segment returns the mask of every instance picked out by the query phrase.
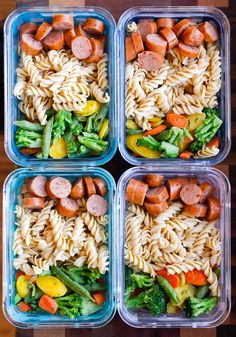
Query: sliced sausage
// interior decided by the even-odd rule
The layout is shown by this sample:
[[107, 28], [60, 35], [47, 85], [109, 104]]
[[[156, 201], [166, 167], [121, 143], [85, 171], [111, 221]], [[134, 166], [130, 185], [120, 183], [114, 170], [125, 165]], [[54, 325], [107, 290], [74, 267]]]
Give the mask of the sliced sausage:
[[76, 37], [76, 33], [75, 33], [74, 29], [69, 29], [71, 30], [66, 30], [64, 33], [64, 38], [66, 43], [69, 48], [71, 48], [71, 41]]
[[133, 43], [135, 50], [136, 54], [138, 54], [142, 52], [143, 50], [144, 52], [144, 47], [141, 35], [139, 31], [135, 31], [137, 32], [132, 33], [132, 37]]
[[181, 37], [184, 44], [197, 47], [201, 45], [202, 44], [204, 40], [204, 36], [198, 28], [194, 25], [189, 27], [183, 32], [182, 37]]
[[83, 178], [80, 178], [74, 182], [72, 186], [71, 193], [70, 191], [70, 196], [74, 199], [79, 199], [84, 197], [85, 195], [85, 187]]
[[90, 34], [87, 33], [83, 28], [82, 24], [80, 22], [75, 28], [75, 30], [74, 28], [76, 36], [83, 36], [89, 38], [91, 37]]
[[86, 204], [88, 212], [93, 215], [96, 216], [101, 216], [105, 214], [107, 212], [108, 208], [108, 204], [106, 200], [102, 197], [96, 194], [92, 194], [88, 199]]
[[66, 198], [59, 199], [57, 203], [56, 208], [59, 214], [66, 217], [74, 217], [77, 213], [79, 209], [79, 207], [76, 201], [70, 198], [66, 197]]
[[74, 28], [74, 21], [73, 16], [72, 16], [68, 14], [56, 14], [53, 16], [52, 23], [53, 29], [60, 31], [62, 30], [66, 30]]
[[20, 43], [19, 43], [21, 50], [25, 52], [25, 53], [33, 56], [38, 54], [42, 51], [43, 47], [42, 43], [40, 41], [36, 40], [32, 34], [28, 34], [24, 33], [21, 36]]
[[198, 25], [198, 29], [203, 33], [205, 41], [208, 42], [212, 43], [216, 42], [219, 38], [219, 34], [215, 25], [214, 24], [207, 21], [203, 22]]
[[213, 192], [214, 192], [214, 188], [213, 187], [210, 183], [206, 182], [202, 182], [199, 186], [200, 187], [202, 191], [202, 195], [200, 201], [200, 203], [204, 203], [207, 199], [208, 197], [212, 196]]
[[23, 34], [34, 34], [32, 35], [36, 34], [36, 33], [38, 29], [38, 25], [36, 23], [30, 22], [28, 23], [24, 23], [26, 24], [21, 25], [20, 30], [20, 37]]
[[194, 184], [187, 184], [183, 186], [180, 192], [180, 197], [183, 202], [188, 205], [193, 205], [199, 203], [202, 195], [202, 191], [200, 187], [198, 185]]
[[162, 28], [168, 28], [172, 29], [173, 28], [175, 23], [174, 19], [170, 18], [161, 18], [156, 21], [157, 29], [158, 30]]
[[33, 197], [29, 195], [27, 195], [23, 198], [22, 203], [22, 207], [28, 209], [43, 209], [45, 207], [45, 203], [44, 198]]
[[129, 62], [135, 59], [136, 59], [137, 55], [137, 53], [136, 53], [132, 37], [131, 36], [127, 36], [125, 42], [126, 58], [126, 62]]
[[140, 20], [138, 23], [138, 30], [139, 30], [143, 41], [145, 42], [146, 40], [146, 36], [149, 34], [153, 34], [157, 33], [157, 26], [155, 22], [154, 21], [146, 20]]
[[219, 200], [215, 198], [211, 198], [211, 197], [207, 199], [208, 209], [207, 215], [206, 217], [208, 221], [216, 220], [220, 215], [221, 208]]
[[162, 185], [164, 186], [149, 189], [147, 193], [146, 194], [146, 198], [148, 202], [153, 203], [160, 203], [164, 201], [168, 200], [169, 196], [168, 190], [167, 190], [166, 186]]
[[95, 185], [97, 193], [103, 197], [106, 195], [107, 191], [107, 187], [105, 182], [102, 178], [98, 177], [95, 177], [94, 179], [93, 177], [93, 181]]
[[136, 180], [136, 188], [134, 194], [134, 203], [139, 205], [142, 206], [144, 202], [146, 194], [148, 189], [148, 185], [142, 182], [143, 181]]
[[177, 22], [173, 28], [174, 33], [178, 36], [176, 37], [180, 37], [181, 35], [189, 26], [196, 25], [191, 19], [186, 19], [188, 18], [180, 20], [178, 23]]
[[30, 193], [29, 192], [28, 185], [26, 184], [22, 185], [21, 184], [20, 190], [22, 194]]
[[100, 39], [91, 38], [90, 41], [92, 46], [92, 50], [91, 54], [86, 60], [86, 62], [91, 63], [97, 62], [102, 58], [104, 51], [104, 46]]
[[89, 197], [93, 194], [96, 194], [96, 189], [93, 181], [91, 177], [89, 176], [88, 176], [84, 177], [85, 188], [86, 190], [87, 197]]
[[105, 49], [106, 37], [107, 36], [103, 35], [98, 38], [102, 44], [103, 48], [103, 51]]
[[44, 39], [52, 30], [52, 25], [45, 21], [39, 26], [39, 27], [36, 33], [35, 38], [35, 39], [40, 41]]
[[43, 198], [48, 196], [48, 194], [46, 190], [46, 184], [48, 179], [44, 176], [36, 176], [29, 181], [28, 186], [29, 192], [34, 196]]
[[94, 35], [99, 36], [103, 35], [105, 28], [105, 23], [97, 19], [93, 18], [88, 18], [83, 26], [83, 29], [90, 34]]
[[164, 62], [164, 56], [161, 54], [156, 52], [150, 51], [145, 51], [138, 55], [138, 62], [140, 66], [141, 67], [146, 70], [149, 71], [155, 71], [161, 68]]
[[162, 37], [163, 38], [167, 41], [167, 49], [169, 50], [175, 47], [178, 43], [178, 39], [173, 31], [173, 30], [168, 27], [167, 27], [160, 29], [159, 33]]
[[73, 53], [79, 60], [83, 60], [87, 58], [91, 55], [92, 51], [92, 45], [90, 41], [87, 37], [80, 36], [76, 36], [71, 42], [71, 48]]
[[60, 199], [68, 197], [71, 191], [72, 187], [72, 186], [69, 180], [62, 177], [53, 177], [49, 179], [46, 184], [46, 190], [50, 198], [53, 199], [57, 198]]
[[43, 41], [44, 44], [48, 49], [53, 50], [58, 50], [64, 47], [64, 36], [63, 32], [54, 30], [49, 33]]
[[197, 47], [189, 46], [181, 42], [180, 41], [177, 48], [180, 53], [184, 56], [191, 57], [189, 58], [194, 58], [198, 56], [199, 50], [199, 48]]
[[148, 34], [146, 37], [146, 42], [145, 40], [146, 46], [149, 50], [157, 52], [163, 54], [165, 54], [167, 47], [167, 41], [160, 36], [161, 35], [155, 34]]
[[207, 206], [203, 204], [187, 205], [187, 203], [184, 207], [184, 213], [185, 213], [190, 216], [194, 217], [198, 217], [202, 218], [206, 216], [207, 208]]
[[146, 201], [144, 202], [144, 206], [148, 213], [155, 216], [156, 215], [160, 214], [167, 210], [169, 206], [168, 205], [167, 201], [162, 201], [164, 202], [154, 204]]
[[164, 178], [164, 176], [157, 174], [147, 174], [149, 175], [145, 175], [144, 178], [145, 182], [150, 186], [148, 187], [159, 187], [161, 185]]
[[178, 200], [180, 197], [180, 193], [181, 189], [184, 185], [188, 184], [188, 180], [187, 178], [179, 177], [173, 177], [175, 178], [170, 178], [166, 181], [166, 185], [169, 193], [169, 196], [170, 200]]

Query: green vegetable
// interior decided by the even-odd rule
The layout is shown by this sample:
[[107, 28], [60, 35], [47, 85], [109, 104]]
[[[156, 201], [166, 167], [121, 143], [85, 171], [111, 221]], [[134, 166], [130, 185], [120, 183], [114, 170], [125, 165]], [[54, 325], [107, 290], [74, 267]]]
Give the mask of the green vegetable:
[[83, 284], [85, 283], [85, 278], [77, 273], [67, 269], [68, 268], [61, 267], [61, 270], [67, 274], [71, 279], [78, 283]]
[[153, 277], [152, 279], [149, 275], [143, 274], [137, 274], [133, 273], [132, 275], [131, 273], [131, 278], [134, 283], [136, 283], [137, 287], [140, 288], [147, 288], [152, 286], [154, 282]]
[[91, 133], [93, 131], [93, 127], [94, 115], [91, 115], [93, 116], [89, 116], [87, 119], [87, 122], [85, 128], [83, 129], [87, 132]]
[[81, 267], [79, 267], [72, 265], [67, 266], [67, 268], [69, 271], [75, 273], [80, 276], [84, 278], [85, 278], [85, 283], [92, 284], [96, 282], [96, 280], [103, 277], [102, 275], [97, 268], [89, 268], [85, 266]]
[[76, 293], [82, 295], [87, 298], [93, 301], [94, 301], [90, 294], [85, 287], [80, 284], [75, 282], [65, 273], [58, 267], [56, 266], [52, 266], [51, 269], [55, 276], [56, 276], [69, 288]]
[[99, 133], [100, 130], [104, 121], [104, 119], [105, 119], [109, 108], [109, 104], [105, 103], [107, 104], [103, 104], [99, 110], [99, 112], [95, 115], [94, 122], [94, 127], [93, 131], [97, 133]]
[[71, 139], [67, 144], [67, 150], [68, 154], [74, 153], [78, 153], [77, 152], [79, 148], [79, 144], [78, 140], [74, 139]]
[[161, 156], [164, 157], [168, 157], [173, 158], [178, 157], [179, 152], [179, 148], [176, 146], [164, 141], [161, 142], [160, 150], [164, 152]]
[[42, 126], [38, 123], [32, 123], [26, 120], [22, 120], [18, 121], [14, 121], [14, 125], [15, 125], [20, 128], [26, 130], [31, 131], [42, 132], [43, 130], [43, 126]]
[[79, 310], [80, 307], [82, 302], [82, 298], [77, 294], [73, 293], [64, 297], [54, 298], [58, 305], [58, 309], [62, 315], [67, 315], [71, 318], [73, 318], [80, 315]]
[[54, 117], [52, 116], [50, 120], [48, 122], [44, 129], [43, 133], [42, 146], [42, 156], [44, 159], [48, 158], [50, 150], [51, 144], [52, 133], [53, 127]]
[[218, 297], [211, 297], [200, 299], [192, 297], [188, 297], [186, 300], [184, 309], [185, 311], [186, 317], [194, 318], [199, 316], [200, 314], [209, 312], [217, 305], [218, 301]]
[[84, 316], [87, 316], [92, 314], [96, 312], [101, 309], [102, 306], [100, 306], [95, 303], [91, 301], [86, 298], [82, 298], [82, 302], [80, 308], [80, 314]]
[[14, 298], [14, 303], [15, 305], [19, 303], [22, 299], [22, 297], [17, 293]]
[[106, 290], [107, 286], [106, 288], [106, 285], [98, 282], [91, 284], [86, 284], [85, 287], [90, 293], [94, 293], [104, 290]]
[[99, 136], [96, 134], [95, 133], [83, 132], [83, 136], [89, 138], [90, 139], [99, 140]]
[[165, 292], [171, 300], [173, 304], [178, 305], [180, 302], [180, 300], [178, 295], [174, 289], [170, 284], [165, 278], [161, 276], [157, 276], [156, 278], [158, 282], [161, 287]]
[[156, 135], [155, 134], [155, 139], [157, 139], [159, 141], [167, 141], [170, 137], [172, 134], [172, 129], [167, 129]]
[[83, 145], [89, 149], [93, 151], [100, 152], [105, 152], [107, 148], [109, 142], [100, 140], [93, 139], [83, 136], [78, 136], [78, 141]]
[[150, 148], [152, 150], [156, 151], [160, 149], [161, 143], [157, 141], [151, 136], [149, 135], [150, 136], [145, 136], [141, 138], [140, 137], [137, 141], [137, 145], [140, 146], [142, 146]]
[[131, 274], [132, 276], [133, 272], [132, 268], [130, 268], [126, 266], [125, 269], [125, 282], [126, 288], [130, 287], [133, 282], [133, 280], [131, 278]]
[[127, 130], [127, 134], [141, 134], [145, 131], [141, 130], [135, 130], [129, 129], [131, 130]]
[[202, 299], [206, 296], [209, 291], [209, 284], [208, 284], [201, 286], [197, 288], [196, 294], [196, 298], [201, 299]]
[[38, 133], [34, 131], [30, 131], [22, 129], [19, 128], [16, 132], [15, 136], [16, 142], [16, 146], [18, 147], [22, 147], [35, 148], [42, 147], [42, 134]]
[[218, 279], [220, 276], [221, 271], [220, 266], [216, 266], [213, 270], [213, 271], [216, 275]]

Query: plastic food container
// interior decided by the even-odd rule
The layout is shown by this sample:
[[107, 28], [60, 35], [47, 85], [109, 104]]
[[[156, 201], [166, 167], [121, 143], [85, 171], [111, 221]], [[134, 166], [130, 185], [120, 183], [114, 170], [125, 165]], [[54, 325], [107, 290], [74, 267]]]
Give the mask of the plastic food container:
[[[114, 211], [113, 207], [115, 188], [115, 183], [113, 178], [106, 170], [99, 168], [81, 168], [78, 170], [63, 169], [63, 170], [50, 168], [45, 170], [37, 169], [18, 169], [14, 171], [6, 178], [3, 189], [3, 226], [2, 230], [3, 242], [3, 308], [6, 318], [14, 325], [21, 328], [61, 327], [80, 328], [102, 327], [107, 324], [113, 317], [115, 313], [116, 266], [115, 262], [115, 251]], [[109, 208], [108, 213], [109, 217], [108, 232], [109, 266], [109, 271], [107, 275], [107, 282], [108, 288], [106, 292], [107, 299], [102, 309], [93, 315], [87, 316], [80, 316], [72, 320], [66, 316], [54, 315], [43, 313], [30, 314], [21, 312], [14, 303], [14, 297], [16, 293], [15, 284], [15, 277], [16, 271], [13, 266], [13, 251], [12, 246], [15, 227], [15, 217], [14, 210], [18, 200], [18, 196], [20, 192], [20, 187], [24, 182], [24, 178], [36, 176], [40, 174], [49, 177], [57, 175], [73, 180], [80, 176], [88, 175], [95, 176], [99, 176], [104, 179], [108, 187], [107, 200], [109, 204]]]
[[[118, 129], [119, 149], [124, 159], [134, 165], [142, 165], [146, 164], [153, 165], [177, 165], [181, 166], [188, 165], [215, 165], [223, 161], [229, 152], [231, 144], [231, 101], [230, 78], [230, 26], [227, 17], [219, 9], [212, 7], [187, 7], [183, 6], [157, 7], [134, 7], [126, 11], [121, 17], [118, 23], [117, 30], [117, 41], [119, 48], [119, 81], [118, 104], [118, 118], [119, 122]], [[137, 22], [139, 19], [156, 18], [169, 17], [174, 19], [189, 18], [199, 20], [212, 20], [217, 26], [221, 36], [220, 45], [220, 49], [222, 61], [222, 82], [221, 89], [219, 93], [219, 108], [223, 122], [219, 132], [221, 142], [219, 154], [214, 157], [203, 159], [189, 159], [189, 160], [165, 158], [155, 159], [150, 159], [139, 157], [134, 157], [128, 150], [126, 146], [125, 107], [125, 68], [126, 64], [125, 57], [125, 48], [126, 26], [133, 21]]]
[[[169, 166], [164, 168], [157, 168], [153, 166], [148, 166], [144, 168], [137, 167], [127, 170], [121, 177], [118, 183], [117, 192], [117, 201], [119, 212], [117, 223], [120, 224], [118, 229], [119, 245], [117, 253], [119, 258], [117, 271], [118, 279], [118, 308], [121, 318], [128, 324], [137, 328], [163, 328], [172, 327], [170, 328], [187, 327], [199, 328], [206, 327], [214, 327], [222, 323], [227, 317], [230, 311], [231, 303], [231, 271], [230, 248], [231, 229], [230, 218], [230, 185], [228, 179], [221, 171], [212, 168], [200, 167], [195, 168], [190, 166], [175, 168]], [[222, 250], [221, 273], [219, 283], [221, 286], [221, 295], [217, 307], [210, 313], [202, 315], [195, 319], [185, 318], [183, 314], [174, 315], [170, 314], [165, 314], [158, 317], [153, 317], [143, 310], [128, 310], [125, 305], [124, 299], [125, 281], [124, 247], [125, 243], [125, 216], [126, 208], [125, 193], [126, 187], [130, 178], [140, 178], [145, 174], [151, 174], [156, 173], [163, 175], [166, 178], [175, 176], [196, 177], [200, 180], [209, 181], [216, 188], [216, 192], [221, 204], [221, 216], [217, 223], [217, 226], [220, 232], [222, 243]]]
[[[8, 156], [12, 161], [21, 166], [47, 165], [54, 166], [60, 166], [64, 163], [69, 163], [70, 166], [79, 165], [102, 165], [109, 161], [115, 153], [117, 148], [116, 121], [116, 111], [115, 107], [116, 91], [116, 69], [115, 44], [110, 42], [114, 40], [115, 30], [115, 22], [113, 16], [104, 9], [96, 7], [34, 7], [30, 8], [21, 8], [14, 11], [9, 15], [5, 22], [4, 29], [4, 54], [5, 62], [4, 61], [5, 80], [5, 149]], [[13, 95], [13, 91], [16, 80], [16, 72], [15, 70], [18, 66], [19, 59], [18, 54], [19, 32], [19, 27], [26, 22], [31, 22], [40, 23], [46, 20], [50, 22], [54, 13], [66, 13], [70, 14], [74, 17], [75, 23], [84, 21], [89, 17], [93, 17], [102, 20], [106, 26], [105, 34], [107, 37], [106, 51], [108, 55], [108, 70], [109, 94], [111, 98], [108, 116], [110, 123], [110, 127], [108, 139], [109, 143], [109, 148], [102, 156], [72, 159], [73, 158], [57, 159], [49, 159], [43, 160], [30, 156], [22, 155], [16, 146], [14, 138], [16, 128], [12, 123], [19, 118], [20, 114], [18, 107], [18, 100]]]

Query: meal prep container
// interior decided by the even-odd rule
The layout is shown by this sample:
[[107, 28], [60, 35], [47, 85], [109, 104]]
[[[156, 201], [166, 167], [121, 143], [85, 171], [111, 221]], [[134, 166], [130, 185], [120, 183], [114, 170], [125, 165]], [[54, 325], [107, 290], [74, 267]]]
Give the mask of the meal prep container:
[[[113, 206], [115, 189], [115, 182], [112, 176], [106, 170], [99, 168], [91, 168], [85, 167], [78, 170], [62, 169], [64, 170], [50, 168], [46, 169], [18, 169], [14, 171], [6, 178], [3, 189], [3, 226], [2, 230], [3, 242], [3, 281], [3, 308], [6, 318], [14, 325], [21, 328], [61, 327], [80, 328], [101, 327], [105, 325], [113, 318], [115, 311], [116, 268], [115, 259], [115, 248], [114, 210]], [[106, 293], [107, 299], [102, 309], [93, 315], [87, 316], [81, 316], [71, 319], [67, 316], [53, 315], [45, 313], [22, 313], [14, 303], [14, 297], [16, 293], [15, 283], [16, 271], [13, 266], [13, 260], [14, 256], [12, 246], [16, 220], [14, 211], [15, 207], [18, 202], [18, 197], [20, 193], [20, 186], [24, 183], [24, 179], [31, 176], [44, 175], [48, 177], [57, 175], [73, 180], [80, 176], [88, 175], [93, 176], [98, 176], [104, 179], [107, 185], [108, 192], [106, 198], [109, 204], [108, 215], [109, 215], [108, 234], [109, 262], [109, 271], [106, 277], [108, 287]]]
[[[151, 166], [144, 167], [136, 167], [128, 170], [123, 174], [119, 180], [117, 190], [117, 203], [119, 212], [117, 220], [118, 227], [117, 234], [119, 238], [117, 256], [119, 257], [117, 270], [118, 280], [118, 310], [121, 317], [127, 324], [137, 328], [163, 328], [172, 327], [170, 328], [187, 327], [200, 328], [207, 327], [211, 328], [223, 323], [230, 311], [231, 303], [231, 273], [230, 246], [231, 234], [230, 211], [230, 185], [226, 176], [220, 171], [216, 169], [203, 167], [184, 167], [174, 168], [169, 166], [164, 168]], [[125, 234], [125, 218], [126, 208], [125, 193], [128, 182], [132, 178], [140, 179], [143, 175], [157, 173], [162, 175], [166, 178], [177, 176], [190, 177], [194, 176], [201, 180], [210, 182], [216, 188], [216, 192], [221, 204], [221, 216], [217, 223], [217, 226], [220, 232], [222, 243], [222, 255], [220, 279], [219, 282], [221, 286], [221, 296], [217, 307], [211, 312], [200, 316], [194, 319], [186, 318], [183, 313], [175, 315], [171, 314], [164, 314], [158, 317], [152, 317], [147, 311], [141, 310], [130, 310], [126, 308], [124, 300], [125, 282], [125, 269], [124, 256]]]
[[[21, 8], [14, 11], [9, 15], [5, 22], [4, 29], [4, 45], [5, 99], [5, 149], [8, 156], [13, 162], [21, 166], [25, 166], [29, 167], [37, 165], [41, 165], [60, 166], [66, 163], [71, 166], [80, 165], [102, 165], [109, 161], [115, 154], [117, 147], [117, 137], [116, 133], [117, 129], [115, 104], [116, 94], [116, 71], [115, 42], [113, 44], [115, 32], [115, 22], [113, 16], [104, 9], [96, 7], [33, 7], [31, 8]], [[75, 23], [84, 21], [89, 17], [100, 19], [105, 23], [106, 27], [105, 34], [107, 38], [106, 49], [108, 56], [108, 77], [109, 85], [110, 105], [108, 115], [110, 123], [108, 140], [109, 142], [109, 148], [102, 156], [96, 157], [79, 158], [49, 159], [43, 160], [30, 156], [22, 155], [16, 146], [14, 138], [16, 128], [12, 123], [19, 118], [20, 114], [18, 107], [19, 100], [13, 96], [13, 92], [16, 81], [16, 72], [15, 70], [18, 66], [19, 58], [18, 54], [19, 32], [19, 27], [26, 22], [34, 22], [39, 24], [46, 20], [51, 22], [52, 16], [56, 13], [66, 13], [70, 14], [74, 17]]]
[[[176, 165], [180, 166], [189, 165], [207, 165], [205, 166], [215, 165], [223, 161], [229, 152], [231, 144], [231, 101], [230, 78], [230, 26], [227, 17], [219, 9], [212, 7], [187, 6], [189, 7], [182, 6], [158, 7], [152, 7], [134, 7], [126, 11], [121, 17], [118, 23], [117, 30], [117, 43], [119, 55], [119, 69], [118, 104], [118, 118], [119, 124], [118, 139], [119, 149], [124, 159], [134, 165], [143, 165], [147, 164], [152, 165]], [[219, 132], [221, 142], [219, 154], [214, 157], [202, 159], [191, 159], [185, 160], [177, 158], [173, 159], [170, 158], [150, 159], [132, 156], [126, 146], [125, 107], [125, 68], [126, 64], [125, 57], [125, 45], [126, 29], [128, 24], [133, 21], [137, 22], [138, 20], [152, 18], [158, 19], [163, 17], [170, 17], [174, 19], [189, 18], [199, 20], [210, 20], [216, 23], [221, 37], [220, 44], [220, 48], [222, 63], [222, 85], [219, 94], [219, 104], [220, 116], [223, 122]]]

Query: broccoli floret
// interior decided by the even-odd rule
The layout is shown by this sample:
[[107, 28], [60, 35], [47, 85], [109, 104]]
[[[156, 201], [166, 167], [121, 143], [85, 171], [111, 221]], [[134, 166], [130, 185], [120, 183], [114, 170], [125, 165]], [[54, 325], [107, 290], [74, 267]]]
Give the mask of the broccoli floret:
[[196, 298], [192, 297], [188, 297], [185, 302], [185, 309], [184, 307], [186, 317], [194, 318], [199, 316], [200, 314], [209, 312], [217, 305], [218, 301], [218, 297], [209, 297], [201, 299]]
[[132, 275], [131, 273], [131, 278], [134, 283], [136, 283], [137, 287], [140, 288], [147, 288], [152, 286], [154, 282], [153, 277], [152, 279], [149, 275], [141, 274], [137, 274], [133, 273]]
[[75, 293], [68, 295], [63, 297], [55, 298], [56, 303], [57, 301], [58, 307], [58, 309], [62, 315], [67, 315], [71, 318], [73, 318], [77, 316], [79, 316], [79, 310], [83, 302], [83, 299], [77, 294], [73, 294]]
[[80, 314], [84, 316], [90, 315], [96, 312], [101, 309], [102, 306], [100, 304], [100, 306], [93, 302], [83, 297], [82, 300], [80, 307]]
[[25, 147], [34, 148], [41, 147], [42, 145], [42, 134], [38, 133], [34, 131], [30, 131], [22, 129], [19, 128], [16, 132], [15, 136], [16, 142], [17, 147]]
[[99, 271], [97, 268], [89, 268], [85, 266], [81, 267], [77, 267], [73, 265], [67, 267], [68, 270], [73, 273], [76, 273], [76, 275], [82, 277], [86, 281], [85, 283], [91, 284], [95, 283], [97, 279], [102, 278], [103, 276]]
[[142, 146], [150, 148], [150, 149], [156, 151], [154, 150], [159, 150], [160, 148], [161, 142], [159, 142], [153, 138], [153, 137], [149, 135], [150, 136], [145, 136], [141, 138], [140, 137], [137, 141], [137, 145], [140, 146]]
[[145, 292], [144, 297], [144, 301], [152, 316], [156, 316], [166, 312], [166, 306], [167, 306], [165, 293], [159, 285], [156, 284], [146, 291]]
[[[128, 295], [131, 289], [131, 287], [129, 287], [125, 293], [125, 299], [126, 307], [129, 309], [142, 309], [147, 308], [146, 304], [144, 300], [145, 296], [145, 291], [142, 292], [136, 296], [130, 296], [131, 294]], [[132, 291], [133, 292], [135, 289]], [[130, 297], [128, 298], [126, 297]]]
[[178, 157], [179, 152], [179, 148], [178, 147], [174, 145], [169, 143], [169, 142], [162, 141], [161, 143], [160, 150], [164, 151], [163, 152], [161, 156], [164, 157], [174, 158]]

